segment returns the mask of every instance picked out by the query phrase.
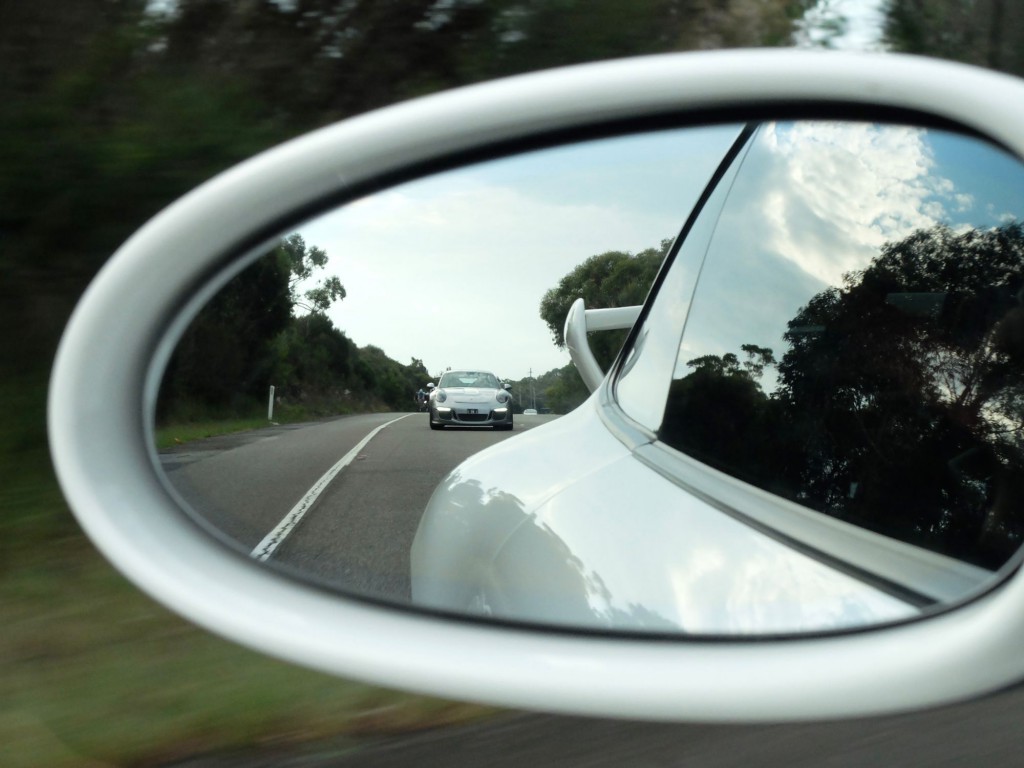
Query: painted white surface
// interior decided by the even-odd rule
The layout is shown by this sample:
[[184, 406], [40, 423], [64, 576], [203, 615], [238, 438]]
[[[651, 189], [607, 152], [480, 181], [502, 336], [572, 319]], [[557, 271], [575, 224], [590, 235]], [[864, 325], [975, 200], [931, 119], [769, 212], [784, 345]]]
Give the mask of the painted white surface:
[[411, 593], [415, 604], [459, 613], [577, 629], [713, 635], [758, 635], [833, 631], [917, 617], [919, 609], [770, 537], [683, 490], [642, 463], [608, 431], [591, 402], [564, 417], [472, 456], [440, 483], [423, 513], [412, 551]]

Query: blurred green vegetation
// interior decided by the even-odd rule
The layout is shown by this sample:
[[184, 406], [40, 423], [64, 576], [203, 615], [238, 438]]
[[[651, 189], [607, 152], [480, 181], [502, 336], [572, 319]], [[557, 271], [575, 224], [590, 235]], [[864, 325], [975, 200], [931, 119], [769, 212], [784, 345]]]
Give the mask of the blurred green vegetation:
[[1003, 71], [1024, 77], [1024, 6], [1016, 0], [892, 0], [889, 10], [887, 34], [895, 50], [955, 60]]
[[[45, 385], [59, 334], [83, 288], [117, 246], [150, 216], [202, 181], [263, 148], [346, 116], [435, 90], [534, 69], [612, 57], [688, 49], [787, 44], [792, 23], [814, 0], [380, 0], [186, 0], [157, 4], [174, 12], [148, 12], [148, 0], [36, 0], [0, 4], [0, 269], [0, 320], [4, 329], [0, 371], [0, 571], [0, 762], [6, 765], [154, 764], [213, 749], [274, 747], [329, 735], [422, 726], [472, 715], [477, 710], [395, 694], [302, 671], [263, 659], [188, 626], [140, 595], [105, 565], [79, 532], [56, 487], [45, 446]], [[1021, 8], [1007, 0], [893, 0], [889, 33], [898, 48], [981, 63], [1021, 73]], [[380, 404], [412, 392], [397, 365], [372, 346], [355, 351], [332, 329], [310, 315], [308, 330], [330, 337], [337, 353], [318, 361], [288, 340], [296, 324], [273, 335], [278, 365], [310, 369], [310, 382], [345, 357], [345, 374], [377, 393]], [[321, 386], [285, 398], [298, 414], [336, 406]], [[178, 416], [203, 417], [186, 395]], [[253, 411], [256, 394], [238, 409]]]
[[[0, 319], [5, 329], [0, 375], [3, 426], [0, 430], [0, 623], [0, 763], [7, 765], [154, 765], [209, 751], [283, 748], [327, 737], [346, 739], [473, 718], [485, 710], [392, 692], [308, 672], [252, 654], [196, 629], [158, 607], [111, 570], [83, 537], [54, 482], [46, 448], [45, 383], [59, 335], [80, 293], [108, 256], [146, 219], [197, 184], [263, 148], [345, 116], [439, 89], [536, 68], [609, 57], [697, 47], [786, 41], [793, 1], [736, 0], [724, 15], [715, 3], [698, 0], [556, 0], [551, 2], [394, 0], [367, 2], [178, 0], [175, 14], [148, 14], [145, 0], [38, 0], [0, 5]], [[372, 346], [358, 349], [323, 316], [290, 317], [289, 306], [260, 351], [287, 380], [302, 379], [303, 387], [282, 386], [281, 418], [301, 418], [339, 410], [393, 407], [422, 383], [420, 361], [400, 365]], [[210, 418], [211, 392], [198, 397], [203, 372], [194, 369], [190, 384], [171, 398], [163, 416], [181, 439], [224, 427], [224, 414], [260, 417], [267, 379], [247, 382], [240, 400], [222, 399], [214, 410], [218, 424], [182, 434], [183, 423]], [[363, 394], [345, 405], [327, 381]], [[316, 335], [321, 344], [298, 343]]]
[[488, 709], [385, 690], [300, 669], [227, 643], [178, 619], [131, 587], [74, 534], [48, 540], [46, 548], [22, 549], [8, 566], [0, 587], [4, 631], [0, 635], [0, 765], [9, 766], [155, 765], [213, 751], [284, 750], [313, 742], [333, 750], [356, 747], [359, 739], [461, 722], [487, 715]]
[[[11, 480], [3, 494], [25, 497], [24, 484], [51, 485], [44, 430], [45, 382], [61, 329], [89, 279], [124, 239], [154, 213], [197, 184], [259, 150], [335, 119], [430, 91], [542, 67], [618, 56], [702, 47], [785, 43], [791, 22], [808, 0], [733, 0], [725, 10], [709, 0], [554, 0], [435, 3], [431, 0], [381, 0], [377, 2], [184, 0], [157, 5], [176, 9], [175, 13], [149, 13], [146, 0], [80, 0], [70, 8], [61, 0], [39, 0], [33, 3], [6, 3], [0, 10], [0, 169], [0, 319], [6, 329], [0, 379], [7, 405], [0, 441], [0, 463]], [[367, 347], [349, 371], [385, 403], [408, 397], [409, 381], [376, 350]], [[64, 514], [49, 507], [22, 514], [43, 527], [62, 524]], [[309, 367], [308, 353], [279, 349], [282, 365]], [[239, 407], [251, 410], [256, 395]], [[0, 546], [19, 546], [17, 537]]]

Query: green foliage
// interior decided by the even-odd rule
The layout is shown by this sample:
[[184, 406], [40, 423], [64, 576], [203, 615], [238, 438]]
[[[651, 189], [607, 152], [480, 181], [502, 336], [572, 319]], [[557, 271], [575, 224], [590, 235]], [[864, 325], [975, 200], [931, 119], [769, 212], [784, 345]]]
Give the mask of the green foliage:
[[893, 0], [889, 9], [887, 34], [896, 50], [951, 59], [993, 68], [1024, 76], [1024, 6], [1016, 0]]
[[202, 403], [204, 419], [219, 415], [244, 415], [251, 410], [251, 404], [265, 393], [272, 367], [271, 353], [274, 339], [294, 322], [289, 284], [290, 264], [278, 251], [259, 260], [230, 281], [200, 313], [190, 325], [176, 349], [163, 380], [158, 417], [181, 418], [174, 410], [184, 402], [193, 408]]
[[311, 313], [294, 319], [289, 325], [274, 341], [276, 358], [268, 380], [278, 388], [280, 396], [300, 400], [311, 396], [343, 396], [346, 382], [351, 372], [353, 361], [356, 355], [355, 346], [342, 332], [334, 327], [328, 316], [318, 313]]
[[[562, 368], [549, 373], [550, 380], [543, 390], [547, 405], [553, 413], [567, 413], [579, 406], [589, 397], [590, 393], [574, 365], [570, 363]], [[557, 374], [552, 378], [551, 373]]]
[[[176, 349], [164, 378], [157, 416], [161, 424], [249, 417], [263, 409], [271, 384], [281, 413], [304, 419], [363, 410], [407, 410], [412, 407], [412, 395], [429, 377], [421, 359], [402, 366], [375, 346], [359, 348], [325, 315], [331, 303], [346, 296], [338, 276], [321, 279], [314, 288], [300, 293], [300, 283], [307, 284], [328, 265], [329, 257], [323, 249], [308, 245], [296, 233], [230, 281], [194, 319]], [[307, 314], [295, 315], [297, 309], [309, 309]]]
[[777, 366], [777, 386], [769, 397], [758, 383], [768, 367], [776, 365], [771, 350], [744, 344], [745, 364], [733, 353], [690, 360], [691, 373], [672, 383], [660, 438], [729, 473], [805, 505], [890, 536], [992, 568], [1000, 567], [1024, 539], [1024, 364], [1024, 228], [1015, 223], [998, 229], [955, 232], [941, 225], [885, 246], [867, 269], [847, 276], [844, 286], [819, 292], [791, 321], [784, 340], [790, 345]]
[[[642, 304], [672, 243], [671, 238], [661, 241], [660, 247], [647, 249], [637, 254], [618, 251], [612, 251], [590, 257], [562, 278], [558, 286], [547, 291], [541, 301], [540, 316], [548, 326], [557, 346], [564, 347], [564, 325], [569, 309], [576, 299], [582, 297], [588, 309], [628, 306]], [[592, 346], [595, 356], [602, 365], [609, 365], [621, 344], [625, 334], [601, 333], [597, 342], [592, 335]]]
[[741, 349], [748, 359], [741, 364], [738, 356], [732, 353], [727, 353], [721, 356], [707, 355], [696, 358], [687, 362], [687, 366], [694, 369], [696, 373], [708, 374], [712, 376], [723, 377], [745, 378], [756, 384], [762, 377], [766, 367], [775, 365], [776, 361], [772, 349], [751, 344], [742, 344]]
[[513, 407], [516, 414], [527, 408], [535, 408], [541, 413], [565, 414], [580, 404], [588, 393], [573, 365], [570, 364], [561, 368], [553, 369], [539, 376], [512, 382]]
[[699, 459], [742, 479], [765, 488], [774, 489], [780, 466], [777, 460], [783, 452], [771, 450], [778, 434], [776, 409], [759, 385], [741, 365], [734, 354], [720, 356], [703, 356], [687, 363], [694, 370], [685, 377], [672, 382], [659, 437], [667, 444], [682, 448]]
[[422, 362], [414, 358], [409, 365], [402, 365], [391, 359], [378, 347], [370, 345], [359, 348], [358, 368], [374, 401], [392, 410], [412, 410], [416, 405], [414, 401], [414, 393], [423, 386], [429, 377]]
[[346, 292], [337, 276], [329, 276], [316, 282], [314, 286], [299, 295], [299, 285], [311, 279], [315, 272], [324, 268], [328, 261], [328, 254], [322, 249], [315, 246], [307, 247], [301, 235], [294, 233], [286, 238], [280, 247], [291, 268], [291, 276], [289, 280], [289, 289], [291, 301], [294, 306], [313, 313], [325, 313], [334, 302], [345, 298]]

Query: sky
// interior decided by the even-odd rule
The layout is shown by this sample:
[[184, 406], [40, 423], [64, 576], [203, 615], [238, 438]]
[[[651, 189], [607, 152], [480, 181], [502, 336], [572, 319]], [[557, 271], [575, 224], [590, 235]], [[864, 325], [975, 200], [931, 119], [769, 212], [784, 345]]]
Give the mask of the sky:
[[[735, 125], [697, 129], [681, 129], [595, 141], [521, 155], [435, 175], [354, 202], [297, 229], [308, 244], [323, 248], [331, 259], [325, 274], [338, 275], [348, 294], [329, 311], [333, 323], [359, 345], [376, 345], [399, 363], [421, 358], [433, 376], [449, 367], [491, 370], [506, 380], [538, 375], [570, 363], [568, 353], [555, 345], [550, 331], [538, 315], [541, 298], [565, 275], [589, 257], [612, 250], [636, 253], [677, 235], [707, 181], [739, 130]], [[822, 0], [799, 26], [793, 42], [800, 47], [879, 48], [884, 0]], [[152, 2], [154, 8], [173, 8], [173, 3]]]
[[[539, 317], [540, 299], [569, 271], [589, 257], [612, 249], [636, 253], [675, 236], [736, 131], [730, 126], [702, 131], [679, 131], [596, 142], [521, 156], [436, 176], [358, 201], [299, 229], [308, 243], [325, 249], [331, 258], [329, 273], [338, 275], [349, 295], [329, 313], [334, 323], [359, 345], [374, 344], [401, 363], [421, 358], [433, 375], [448, 367], [483, 368], [510, 380], [543, 373], [569, 363], [568, 353], [555, 347], [549, 330]], [[820, 0], [796, 25], [793, 42], [796, 47], [847, 50], [882, 50], [886, 0]]]
[[[586, 258], [612, 250], [636, 253], [676, 236], [716, 167], [739, 132], [738, 124], [670, 130], [599, 140], [510, 157], [427, 177], [353, 202], [297, 229], [307, 243], [327, 250], [329, 274], [338, 275], [348, 294], [329, 311], [332, 321], [360, 346], [373, 344], [402, 364], [421, 358], [433, 376], [449, 367], [492, 371], [501, 378], [517, 380], [568, 364], [568, 352], [557, 347], [538, 311], [543, 294]], [[756, 343], [782, 353], [784, 324], [816, 293], [830, 285], [841, 285], [844, 274], [865, 267], [884, 244], [937, 224], [989, 227], [1024, 218], [1024, 169], [994, 148], [951, 134], [912, 127], [854, 123], [797, 122], [762, 126], [748, 154], [712, 242], [712, 252], [728, 254], [707, 262], [682, 345], [681, 365], [699, 355], [737, 352], [741, 343]]]
[[[972, 138], [914, 127], [853, 123], [799, 122], [764, 125], [755, 137], [710, 240], [682, 339], [675, 375], [680, 378], [690, 372], [686, 362], [703, 355], [733, 353], [741, 357], [740, 345], [749, 343], [771, 348], [779, 359], [789, 346], [781, 339], [789, 321], [816, 294], [830, 286], [842, 286], [845, 274], [867, 267], [886, 243], [898, 242], [918, 230], [943, 224], [958, 232], [971, 228], [989, 229], [1013, 221], [1024, 221], [1024, 166], [997, 149]], [[771, 375], [762, 384], [771, 392]]]
[[541, 298], [565, 275], [588, 258], [612, 250], [637, 253], [677, 235], [708, 180], [739, 131], [738, 125], [681, 129], [598, 140], [491, 161], [407, 183], [354, 202], [297, 228], [307, 244], [325, 249], [330, 259], [325, 274], [338, 275], [348, 295], [328, 312], [333, 322], [360, 346], [373, 344], [401, 363], [421, 358], [432, 375], [449, 367], [490, 370], [507, 380], [537, 375], [569, 363], [568, 353], [557, 348], [539, 313]]
[[881, 51], [886, 49], [883, 38], [886, 17], [885, 10], [888, 0], [820, 0], [805, 13], [803, 18], [796, 22], [793, 42], [796, 47], [854, 51]]

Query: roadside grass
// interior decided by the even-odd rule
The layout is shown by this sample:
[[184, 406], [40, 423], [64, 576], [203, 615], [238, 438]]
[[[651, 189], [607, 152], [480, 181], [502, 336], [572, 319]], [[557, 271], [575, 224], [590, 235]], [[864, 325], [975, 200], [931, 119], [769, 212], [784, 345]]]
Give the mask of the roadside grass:
[[202, 754], [293, 749], [328, 740], [334, 749], [358, 748], [359, 739], [411, 731], [481, 718], [494, 710], [383, 689], [294, 667], [239, 647], [195, 627], [151, 601], [117, 574], [78, 532], [6, 557], [4, 578], [0, 584], [0, 764], [9, 767], [107, 765], [154, 766]]
[[[84, 535], [67, 508], [50, 466], [43, 426], [44, 387], [32, 387], [30, 397], [11, 383], [0, 386], [14, 404], [0, 428], [0, 764], [6, 768], [104, 766], [158, 766], [201, 754], [296, 754], [328, 744], [333, 752], [356, 748], [365, 739], [479, 719], [494, 711], [486, 708], [402, 693], [301, 669], [236, 646], [184, 621], [143, 595], [107, 564]], [[257, 425], [239, 420], [198, 425], [193, 432], [172, 431], [182, 441]]]
[[261, 428], [272, 424], [292, 424], [320, 419], [325, 417], [346, 415], [359, 412], [386, 411], [390, 409], [380, 404], [366, 404], [359, 408], [354, 408], [351, 403], [341, 403], [330, 401], [313, 404], [281, 404], [275, 408], [273, 422], [268, 420], [265, 412], [241, 416], [193, 418], [186, 410], [179, 418], [172, 417], [157, 425], [155, 435], [157, 450], [162, 450], [197, 440]]
[[219, 420], [215, 419], [193, 422], [172, 423], [157, 427], [155, 431], [156, 448], [161, 450], [202, 439], [256, 429], [267, 426], [269, 423], [265, 416], [261, 418], [257, 417]]

